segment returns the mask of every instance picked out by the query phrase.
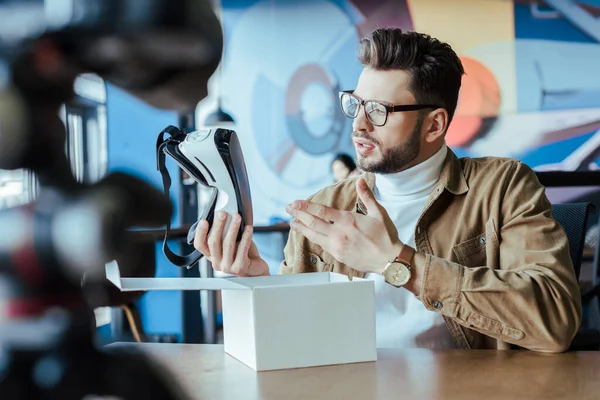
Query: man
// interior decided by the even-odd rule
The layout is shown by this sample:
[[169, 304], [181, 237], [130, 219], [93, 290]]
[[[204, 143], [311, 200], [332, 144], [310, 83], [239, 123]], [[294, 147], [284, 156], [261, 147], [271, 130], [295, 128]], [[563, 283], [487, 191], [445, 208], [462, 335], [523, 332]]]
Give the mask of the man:
[[[567, 349], [579, 326], [581, 317], [580, 293], [569, 256], [567, 239], [563, 229], [551, 218], [551, 206], [540, 183], [530, 168], [516, 160], [499, 158], [459, 159], [445, 146], [444, 137], [456, 108], [463, 70], [459, 59], [450, 46], [426, 35], [394, 29], [378, 29], [360, 42], [359, 57], [364, 67], [355, 90], [340, 93], [341, 110], [353, 120], [353, 134], [358, 166], [364, 173], [361, 177], [348, 179], [327, 187], [305, 201], [296, 201], [287, 208], [294, 218], [280, 273], [331, 271], [376, 281], [377, 347], [478, 348], [509, 349], [511, 344], [536, 351], [559, 352]], [[194, 245], [210, 259], [216, 269], [242, 276], [266, 275], [270, 272], [251, 239], [251, 227], [247, 227], [237, 249], [235, 240], [240, 216], [235, 216], [225, 239], [221, 238], [225, 217], [221, 215], [207, 236], [208, 223], [201, 224]]]

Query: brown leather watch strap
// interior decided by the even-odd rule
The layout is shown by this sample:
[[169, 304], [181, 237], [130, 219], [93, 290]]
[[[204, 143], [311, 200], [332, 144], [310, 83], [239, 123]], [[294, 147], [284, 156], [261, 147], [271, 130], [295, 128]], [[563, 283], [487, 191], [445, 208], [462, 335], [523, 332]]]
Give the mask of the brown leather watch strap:
[[415, 251], [411, 246], [404, 244], [399, 254], [396, 259], [399, 262], [409, 267], [412, 265], [412, 261]]

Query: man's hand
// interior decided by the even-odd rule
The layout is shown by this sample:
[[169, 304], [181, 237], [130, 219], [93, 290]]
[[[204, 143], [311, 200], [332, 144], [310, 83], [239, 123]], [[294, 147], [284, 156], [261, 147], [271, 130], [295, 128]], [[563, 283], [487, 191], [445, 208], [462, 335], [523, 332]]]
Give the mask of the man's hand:
[[384, 208], [377, 202], [372, 192], [363, 179], [359, 179], [356, 186], [358, 194], [367, 208], [368, 216], [349, 211], [344, 211], [307, 201], [296, 201], [287, 207], [287, 212], [295, 218], [290, 226], [311, 241], [320, 246], [339, 261], [359, 271], [382, 273], [387, 263], [398, 255], [403, 245], [399, 239], [397, 231]]
[[210, 261], [214, 269], [229, 274], [239, 276], [257, 276], [270, 275], [267, 263], [260, 256], [257, 247], [252, 240], [253, 226], [246, 226], [242, 235], [240, 242], [236, 244], [236, 240], [241, 222], [241, 216], [238, 214], [233, 215], [224, 239], [223, 236], [223, 230], [229, 214], [221, 211], [214, 220], [213, 225], [209, 232], [209, 224], [207, 220], [199, 221], [194, 241], [194, 247], [199, 251]]

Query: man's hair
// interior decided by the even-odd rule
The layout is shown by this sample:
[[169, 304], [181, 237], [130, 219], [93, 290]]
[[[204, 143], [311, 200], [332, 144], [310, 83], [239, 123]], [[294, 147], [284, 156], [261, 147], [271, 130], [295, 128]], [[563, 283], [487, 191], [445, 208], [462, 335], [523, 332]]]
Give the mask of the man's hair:
[[360, 40], [358, 56], [360, 62], [366, 67], [377, 70], [404, 70], [410, 75], [409, 89], [419, 104], [434, 104], [446, 109], [451, 122], [456, 109], [461, 81], [464, 70], [460, 59], [450, 46], [428, 35], [409, 31], [403, 31], [398, 28], [380, 28]]

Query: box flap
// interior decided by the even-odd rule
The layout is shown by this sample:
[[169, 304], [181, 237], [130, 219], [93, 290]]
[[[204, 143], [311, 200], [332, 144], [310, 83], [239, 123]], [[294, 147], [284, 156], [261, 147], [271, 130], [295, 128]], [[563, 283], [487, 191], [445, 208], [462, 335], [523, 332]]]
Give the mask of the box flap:
[[236, 283], [234, 278], [122, 278], [117, 263], [114, 261], [105, 265], [106, 278], [122, 291], [136, 291], [159, 290], [249, 290], [247, 286]]
[[307, 286], [330, 283], [329, 272], [314, 272], [316, 273], [292, 274], [273, 275], [267, 276], [243, 277], [235, 278], [235, 282], [250, 288], [262, 288], [275, 286], [279, 287], [284, 286]]
[[[306, 286], [337, 283], [351, 283], [346, 275], [328, 272], [322, 272], [303, 274], [280, 275], [260, 277], [241, 277], [207, 278], [139, 278], [121, 277], [118, 264], [114, 261], [105, 265], [106, 278], [122, 291], [174, 290], [248, 290], [271, 287], [279, 287]], [[363, 279], [353, 278], [358, 281]]]

